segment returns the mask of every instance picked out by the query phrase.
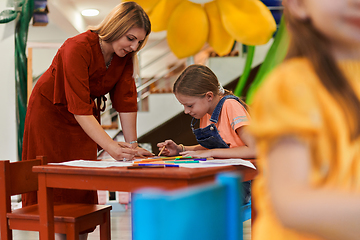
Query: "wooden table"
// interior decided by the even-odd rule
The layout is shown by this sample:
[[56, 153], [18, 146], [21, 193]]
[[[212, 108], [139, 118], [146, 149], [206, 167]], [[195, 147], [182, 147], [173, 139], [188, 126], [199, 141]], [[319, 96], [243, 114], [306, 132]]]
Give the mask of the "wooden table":
[[252, 180], [257, 174], [256, 170], [242, 166], [230, 166], [202, 168], [178, 168], [128, 169], [124, 167], [98, 168], [76, 167], [57, 165], [43, 165], [33, 167], [33, 171], [38, 173], [39, 185], [38, 199], [40, 216], [40, 240], [54, 240], [54, 224], [53, 201], [53, 188], [97, 190], [122, 191], [133, 192], [144, 187], [157, 187], [168, 190], [186, 187], [208, 182], [214, 181], [216, 173], [227, 171], [239, 171], [243, 176], [243, 181]]

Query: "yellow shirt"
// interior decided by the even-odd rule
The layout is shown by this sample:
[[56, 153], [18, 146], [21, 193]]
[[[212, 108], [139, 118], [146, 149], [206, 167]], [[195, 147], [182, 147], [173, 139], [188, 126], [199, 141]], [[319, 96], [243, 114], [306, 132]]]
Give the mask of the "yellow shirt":
[[[253, 189], [253, 194], [258, 214], [256, 221], [253, 227], [254, 240], [299, 240], [320, 239], [284, 228], [275, 215], [268, 193], [266, 172], [268, 163], [266, 157], [269, 146], [276, 138], [285, 135], [294, 134], [312, 145], [312, 167], [309, 180], [314, 187], [324, 186], [356, 192], [360, 192], [360, 141], [350, 142], [350, 135], [348, 129], [348, 123], [344, 115], [341, 105], [329, 93], [321, 83], [309, 62], [304, 59], [299, 58], [286, 61], [272, 72], [256, 94], [251, 110], [252, 121], [250, 125], [250, 129], [257, 139], [258, 155], [258, 166], [259, 174], [254, 182]], [[343, 61], [339, 65], [360, 99], [360, 62]]]

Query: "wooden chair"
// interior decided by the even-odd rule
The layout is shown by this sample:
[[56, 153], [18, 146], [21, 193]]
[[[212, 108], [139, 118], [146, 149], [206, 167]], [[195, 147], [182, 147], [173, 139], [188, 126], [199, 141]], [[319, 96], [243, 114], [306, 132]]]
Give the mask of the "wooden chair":
[[[11, 162], [7, 160], [0, 161], [0, 233], [1, 240], [12, 240], [12, 230], [39, 231], [40, 227], [38, 205], [32, 205], [11, 211], [11, 196], [38, 190], [38, 175], [32, 172], [32, 167], [46, 163], [45, 157], [37, 157], [37, 159], [17, 162]], [[62, 233], [67, 235], [67, 240], [78, 240], [80, 232], [100, 225], [100, 240], [106, 240], [110, 239], [110, 212], [112, 206], [92, 204], [63, 204], [54, 206], [54, 212], [55, 216], [54, 221], [55, 233]]]
[[185, 239], [228, 240], [243, 240], [243, 222], [241, 194], [241, 177], [234, 173], [222, 173], [218, 174], [216, 182], [209, 184], [178, 190], [165, 192], [158, 189], [144, 189], [133, 194], [132, 203], [132, 226], [133, 240], [181, 240]]

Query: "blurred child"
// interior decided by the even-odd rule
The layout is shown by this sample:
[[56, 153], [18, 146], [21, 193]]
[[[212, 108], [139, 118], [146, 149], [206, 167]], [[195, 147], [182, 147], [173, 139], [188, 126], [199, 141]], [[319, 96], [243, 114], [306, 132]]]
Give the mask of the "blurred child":
[[[192, 146], [185, 146], [181, 144], [177, 144], [171, 140], [167, 140], [156, 145], [161, 149], [165, 146], [162, 153], [167, 156], [182, 154], [183, 156], [202, 157], [227, 158], [255, 158], [255, 144], [251, 136], [246, 129], [250, 117], [246, 109], [246, 104], [229, 91], [222, 88], [216, 76], [208, 67], [199, 64], [195, 64], [188, 67], [183, 71], [174, 84], [173, 91], [177, 99], [184, 107], [184, 113], [193, 116], [191, 127], [199, 144]], [[250, 182], [244, 183], [245, 191], [245, 202], [249, 201], [250, 193]], [[199, 118], [200, 120], [200, 128], [194, 130], [194, 125]]]
[[286, 61], [273, 71], [256, 94], [252, 107], [252, 122], [250, 129], [256, 138], [258, 154], [257, 162], [259, 173], [254, 182], [253, 193], [258, 213], [253, 230], [253, 239], [262, 240], [345, 239], [360, 239], [360, 229], [358, 225], [360, 221], [360, 92], [360, 0], [284, 0], [284, 12], [291, 38], [291, 43]]

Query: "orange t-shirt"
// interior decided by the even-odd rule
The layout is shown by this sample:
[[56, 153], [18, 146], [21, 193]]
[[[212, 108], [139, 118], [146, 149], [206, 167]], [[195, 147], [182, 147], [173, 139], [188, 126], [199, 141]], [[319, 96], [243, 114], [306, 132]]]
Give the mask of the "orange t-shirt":
[[[224, 103], [219, 116], [218, 122], [215, 124], [218, 130], [221, 137], [229, 146], [231, 148], [245, 145], [237, 134], [236, 130], [241, 127], [249, 124], [250, 116], [246, 110], [237, 100], [233, 99], [227, 99]], [[205, 114], [200, 120], [200, 128], [203, 128], [211, 124], [210, 120], [211, 116], [209, 114]]]

